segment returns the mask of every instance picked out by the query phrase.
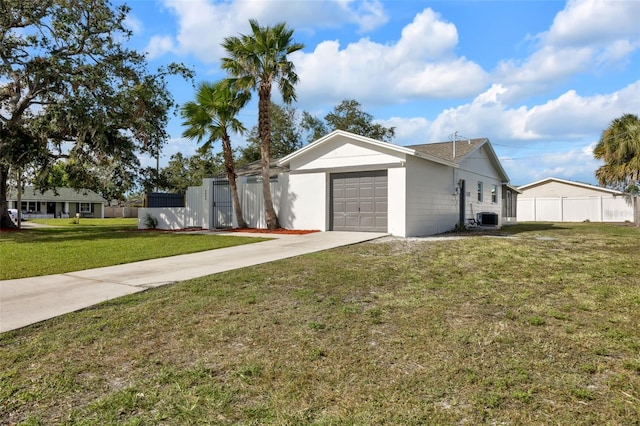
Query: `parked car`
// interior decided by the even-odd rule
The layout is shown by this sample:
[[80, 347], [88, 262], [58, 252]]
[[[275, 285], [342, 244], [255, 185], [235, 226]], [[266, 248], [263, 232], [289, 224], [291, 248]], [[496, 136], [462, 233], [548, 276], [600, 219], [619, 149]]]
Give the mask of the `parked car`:
[[10, 219], [16, 224], [17, 224], [18, 217], [18, 213], [17, 209], [8, 209], [8, 214]]

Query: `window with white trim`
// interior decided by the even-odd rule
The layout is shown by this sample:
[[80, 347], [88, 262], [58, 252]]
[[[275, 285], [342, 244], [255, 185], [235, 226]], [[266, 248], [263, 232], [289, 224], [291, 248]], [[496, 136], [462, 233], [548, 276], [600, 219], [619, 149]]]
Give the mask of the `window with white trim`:
[[32, 213], [37, 212], [39, 208], [39, 204], [38, 202], [30, 201], [21, 201], [21, 210], [24, 212], [28, 213]]
[[482, 202], [483, 200], [483, 182], [479, 181], [478, 180], [477, 187], [477, 200], [478, 202]]
[[81, 213], [90, 213], [91, 211], [91, 204], [89, 203], [80, 203], [80, 207], [79, 209]]
[[492, 203], [497, 203], [498, 201], [498, 189], [497, 185], [492, 185], [491, 194]]

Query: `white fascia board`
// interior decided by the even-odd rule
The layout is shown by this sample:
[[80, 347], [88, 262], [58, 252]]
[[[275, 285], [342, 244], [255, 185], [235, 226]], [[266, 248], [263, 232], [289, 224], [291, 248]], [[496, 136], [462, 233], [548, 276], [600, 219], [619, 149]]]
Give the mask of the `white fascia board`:
[[342, 136], [357, 141], [361, 142], [381, 148], [387, 149], [401, 154], [410, 155], [438, 163], [454, 167], [459, 167], [456, 163], [447, 161], [439, 158], [420, 153], [412, 149], [362, 136], [341, 130], [335, 130], [327, 135], [284, 157], [277, 162], [277, 166], [283, 166], [289, 164], [291, 160], [313, 149], [323, 143], [338, 136]]
[[476, 147], [466, 155], [462, 158], [464, 159], [478, 150], [483, 146], [487, 146], [489, 150], [489, 156], [491, 161], [498, 171], [502, 178], [502, 183], [506, 184], [510, 182], [510, 178], [504, 169], [488, 138], [485, 138], [485, 141]]

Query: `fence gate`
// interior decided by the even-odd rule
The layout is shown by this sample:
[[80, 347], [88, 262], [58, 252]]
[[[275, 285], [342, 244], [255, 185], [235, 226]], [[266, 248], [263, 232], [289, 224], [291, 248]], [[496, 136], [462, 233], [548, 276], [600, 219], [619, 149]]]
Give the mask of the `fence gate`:
[[214, 228], [229, 228], [233, 227], [233, 209], [231, 192], [229, 182], [226, 180], [215, 180], [213, 183], [213, 195], [212, 199], [213, 207], [213, 222]]

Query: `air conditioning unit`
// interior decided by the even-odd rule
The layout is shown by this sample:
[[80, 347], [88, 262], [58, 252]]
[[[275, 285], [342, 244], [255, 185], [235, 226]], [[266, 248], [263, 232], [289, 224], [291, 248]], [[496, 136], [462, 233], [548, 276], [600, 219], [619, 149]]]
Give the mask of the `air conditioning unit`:
[[498, 224], [498, 214], [490, 212], [479, 212], [481, 213], [477, 213], [477, 222], [481, 225], [490, 225], [497, 226]]

